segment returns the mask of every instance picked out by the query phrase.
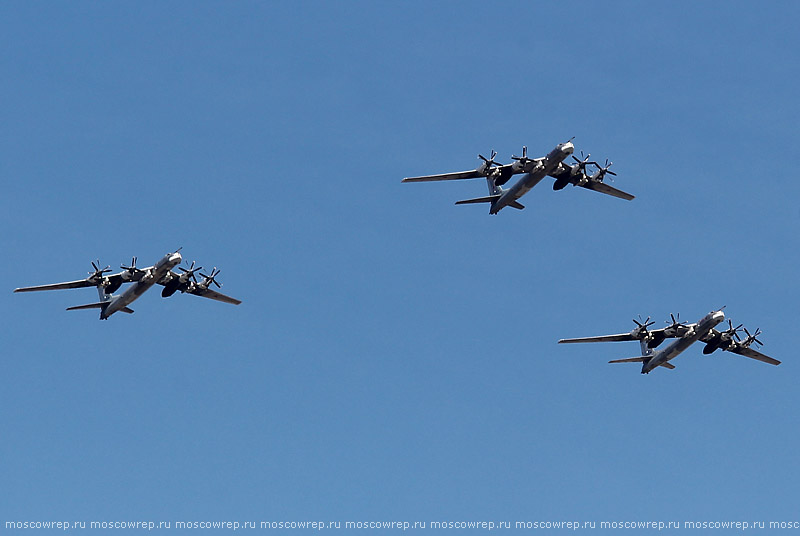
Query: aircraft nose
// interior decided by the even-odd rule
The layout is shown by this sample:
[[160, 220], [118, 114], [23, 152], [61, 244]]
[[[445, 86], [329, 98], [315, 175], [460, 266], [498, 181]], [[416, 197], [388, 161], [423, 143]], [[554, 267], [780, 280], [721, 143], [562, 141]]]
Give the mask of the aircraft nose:
[[170, 256], [170, 261], [175, 263], [176, 264], [180, 264], [181, 260], [182, 262], [182, 257], [180, 253], [176, 252]]
[[714, 312], [713, 317], [716, 320], [720, 321], [720, 322], [724, 320], [725, 316], [723, 311], [719, 310], [721, 311], [718, 311]]
[[562, 152], [564, 152], [567, 156], [571, 155], [574, 151], [574, 145], [570, 142], [566, 142], [566, 143], [562, 145]]

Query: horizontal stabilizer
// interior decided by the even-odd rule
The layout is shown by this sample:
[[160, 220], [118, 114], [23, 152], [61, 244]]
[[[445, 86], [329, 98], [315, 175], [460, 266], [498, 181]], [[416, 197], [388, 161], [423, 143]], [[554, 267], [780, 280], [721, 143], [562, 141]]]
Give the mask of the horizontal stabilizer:
[[512, 201], [507, 205], [515, 209], [522, 210], [526, 207], [517, 201]]
[[120, 311], [129, 314], [133, 314], [134, 312], [133, 310], [126, 306], [126, 307], [121, 308]]
[[458, 201], [454, 204], [458, 205], [465, 204], [488, 203], [492, 203], [502, 196], [498, 194], [489, 196], [470, 199]]
[[96, 303], [69, 307], [65, 310], [70, 311], [74, 310], [97, 309], [102, 309], [106, 307], [110, 302], [100, 302]]
[[668, 362], [664, 362], [659, 365], [668, 369], [673, 370], [676, 368], [675, 366]]
[[634, 357], [632, 358], [628, 358], [616, 360], [612, 360], [608, 362], [610, 363], [625, 363], [646, 362], [644, 361], [651, 359], [648, 357]]

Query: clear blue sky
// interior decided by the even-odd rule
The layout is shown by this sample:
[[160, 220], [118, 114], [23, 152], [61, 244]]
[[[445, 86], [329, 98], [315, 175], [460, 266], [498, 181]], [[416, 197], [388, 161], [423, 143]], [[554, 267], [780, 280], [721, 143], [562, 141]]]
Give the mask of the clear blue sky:
[[[796, 324], [798, 248], [798, 3], [552, 2], [376, 2], [8, 2], [0, 6], [0, 144], [3, 349], [0, 365], [0, 520], [387, 520], [797, 520], [800, 437]], [[548, 178], [523, 200], [528, 209], [489, 216], [487, 206], [453, 206], [455, 200], [486, 195], [483, 181], [401, 185], [402, 177], [470, 169], [493, 148], [505, 163], [526, 144], [535, 157], [574, 135], [576, 148], [615, 161], [616, 186], [638, 195], [631, 203], [570, 187], [555, 193]], [[220, 268], [223, 291], [244, 301], [238, 308], [186, 295], [163, 299], [154, 290], [132, 305], [136, 312], [100, 322], [95, 311], [64, 312], [65, 307], [96, 301], [93, 289], [14, 295], [14, 287], [82, 278], [95, 258], [115, 268], [135, 255], [144, 266], [182, 245], [185, 259]], [[557, 346], [558, 338], [628, 331], [637, 313], [663, 322], [674, 311], [690, 322], [723, 305], [734, 322], [764, 329], [765, 352], [785, 362], [778, 368], [720, 352], [706, 358], [696, 346], [674, 361], [678, 369], [640, 376], [639, 367], [605, 363], [637, 354], [638, 344]]]

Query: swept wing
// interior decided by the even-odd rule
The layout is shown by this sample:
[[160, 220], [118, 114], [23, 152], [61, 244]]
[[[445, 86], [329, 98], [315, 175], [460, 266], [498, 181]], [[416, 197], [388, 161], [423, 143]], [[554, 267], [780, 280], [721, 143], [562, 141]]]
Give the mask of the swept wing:
[[779, 365], [781, 362], [763, 354], [747, 346], [732, 346], [725, 350], [745, 357], [746, 357], [760, 361], [768, 364]]
[[82, 280], [35, 286], [19, 288], [15, 289], [14, 292], [27, 292], [36, 291], [53, 290], [68, 289], [92, 287], [98, 286], [97, 282], [87, 279]]
[[[69, 289], [95, 287], [100, 286], [103, 281], [113, 281], [118, 278], [121, 278], [125, 272], [120, 272], [116, 274], [103, 275], [102, 278], [96, 277], [90, 277], [80, 280], [50, 284], [17, 288], [12, 292], [27, 292], [53, 290]], [[141, 275], [130, 280], [137, 280], [141, 278]], [[128, 282], [128, 280], [123, 280], [123, 282]]]
[[[242, 301], [205, 287], [204, 285], [195, 284], [187, 280], [174, 289], [183, 293], [187, 293], [235, 305], [239, 305]], [[156, 283], [166, 287], [172, 281], [181, 277], [177, 274], [170, 271]]]
[[454, 173], [443, 173], [439, 175], [424, 175], [421, 177], [407, 177], [400, 182], [420, 182], [443, 181], [452, 181], [466, 179], [481, 179], [487, 176], [490, 172], [497, 175], [500, 179], [500, 183], [505, 183], [510, 177], [516, 173], [523, 173], [524, 169], [515, 169], [513, 164], [506, 164], [501, 166], [497, 166], [483, 170], [479, 169], [474, 169], [470, 171], [458, 171]]
[[578, 338], [564, 339], [559, 340], [558, 343], [581, 343], [604, 342], [638, 341], [643, 339], [647, 336], [651, 336], [654, 338], [666, 338], [677, 337], [677, 335], [670, 335], [665, 333], [666, 328], [654, 330], [648, 330], [646, 333], [642, 332], [638, 333], [634, 332], [619, 334], [599, 336]]
[[591, 180], [580, 186], [584, 188], [602, 193], [625, 200], [633, 200], [635, 196], [615, 188], [603, 182]]
[[580, 338], [562, 339], [558, 341], [559, 344], [564, 343], [579, 343], [602, 342], [616, 342], [640, 340], [634, 337], [631, 333], [626, 333], [624, 334], [620, 334], [600, 336], [588, 337]]
[[434, 181], [457, 180], [478, 178], [485, 177], [485, 175], [478, 172], [478, 170], [472, 170], [470, 171], [466, 171], [451, 173], [405, 178], [400, 182], [423, 182]]
[[242, 304], [240, 300], [233, 298], [213, 290], [201, 287], [196, 287], [191, 290], [188, 290], [187, 293], [207, 298], [226, 303], [236, 305]]

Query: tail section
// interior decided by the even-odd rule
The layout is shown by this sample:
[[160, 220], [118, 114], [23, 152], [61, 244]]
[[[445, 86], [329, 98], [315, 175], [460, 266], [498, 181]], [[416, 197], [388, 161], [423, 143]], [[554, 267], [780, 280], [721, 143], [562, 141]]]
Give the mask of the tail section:
[[105, 302], [109, 302], [112, 298], [112, 294], [106, 293], [106, 287], [104, 287], [100, 285], [97, 286], [97, 287], [99, 299], [101, 303]]
[[[493, 205], [503, 194], [505, 190], [501, 187], [496, 185], [495, 181], [495, 177], [490, 175], [486, 179], [489, 192], [488, 196], [457, 201], [455, 205], [486, 203], [490, 203]], [[518, 203], [513, 203], [509, 206], [519, 209], [523, 209], [525, 207]]]
[[68, 311], [79, 310], [96, 309], [100, 309], [103, 313], [109, 304], [106, 300], [105, 302], [99, 302], [95, 303], [76, 306], [68, 307], [66, 310]]
[[[609, 363], [643, 363], [642, 373], [644, 374], [649, 373], [650, 370], [647, 366], [649, 362], [653, 359], [653, 355], [648, 355], [644, 356], [636, 357], [614, 360], [609, 361]], [[666, 361], [656, 365], [662, 367], [673, 370], [677, 367]]]
[[458, 201], [454, 204], [459, 205], [465, 204], [486, 203], [492, 203], [501, 197], [500, 193], [495, 195], [491, 195], [489, 196], [470, 199]]
[[498, 186], [495, 181], [494, 177], [490, 175], [486, 177], [488, 189], [490, 196], [498, 196], [502, 195], [503, 191], [502, 187]]
[[641, 357], [635, 357], [622, 359], [614, 360], [609, 361], [609, 363], [639, 363], [639, 362], [643, 363], [647, 361], [649, 361], [649, 357], [645, 357], [643, 356]]
[[[101, 319], [107, 318], [105, 314], [106, 310], [110, 303], [110, 301], [101, 301], [101, 302], [69, 307], [65, 310], [70, 311], [79, 310], [96, 309], [100, 309], [101, 313], [100, 315]], [[119, 311], [129, 314], [133, 314], [135, 312], [133, 310], [126, 306], [119, 309]]]

